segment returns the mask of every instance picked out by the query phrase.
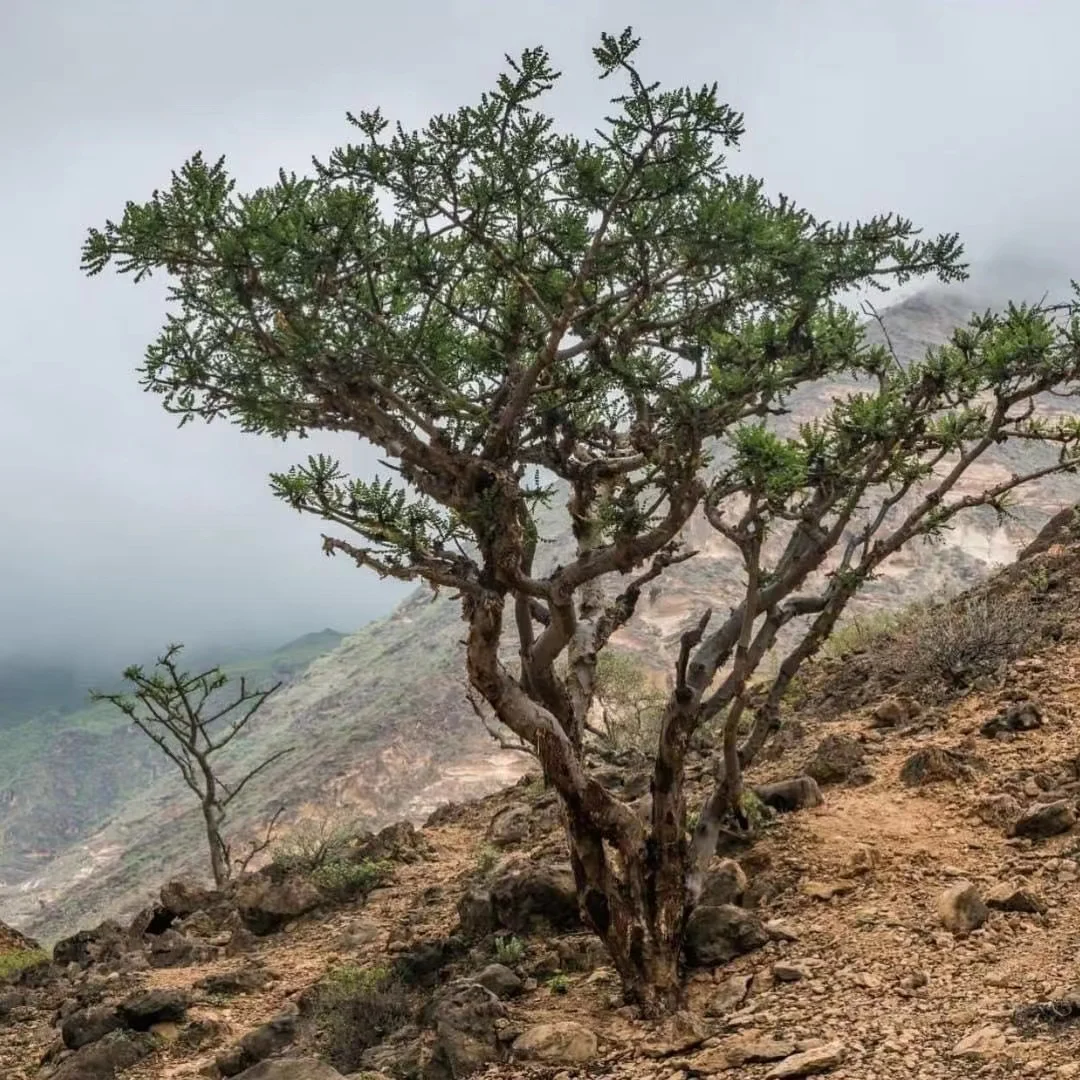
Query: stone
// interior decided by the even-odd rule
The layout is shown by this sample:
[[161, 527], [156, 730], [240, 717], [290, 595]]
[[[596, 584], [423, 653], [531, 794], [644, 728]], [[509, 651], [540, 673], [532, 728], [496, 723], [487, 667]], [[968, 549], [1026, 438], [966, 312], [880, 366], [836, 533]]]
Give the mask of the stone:
[[970, 767], [958, 753], [941, 747], [929, 746], [920, 749], [907, 758], [900, 769], [899, 780], [908, 787], [919, 787], [936, 782], [951, 781], [968, 778], [972, 775]]
[[246, 967], [228, 972], [220, 972], [206, 976], [195, 983], [196, 987], [209, 994], [226, 995], [249, 993], [264, 987], [271, 978], [266, 970], [254, 964], [250, 964]]
[[847, 1048], [842, 1042], [834, 1041], [802, 1051], [786, 1058], [766, 1073], [766, 1080], [789, 1080], [828, 1072], [842, 1064], [847, 1055]]
[[598, 1040], [595, 1033], [576, 1021], [558, 1021], [531, 1026], [513, 1042], [513, 1052], [518, 1058], [551, 1064], [583, 1064], [595, 1058], [598, 1052]]
[[988, 909], [974, 885], [967, 881], [960, 881], [943, 892], [938, 898], [936, 907], [940, 921], [945, 928], [954, 933], [968, 933], [984, 924], [989, 915]]
[[989, 826], [1009, 831], [1023, 812], [1023, 805], [1014, 797], [1005, 793], [984, 796], [975, 804], [974, 811], [979, 820]]
[[803, 776], [758, 786], [753, 789], [754, 794], [767, 806], [778, 812], [788, 813], [820, 806], [825, 802], [817, 780], [810, 776]]
[[687, 922], [684, 945], [687, 963], [695, 967], [715, 967], [736, 957], [761, 948], [770, 940], [760, 919], [748, 911], [733, 905], [701, 905], [694, 909]]
[[1042, 715], [1037, 703], [1030, 701], [1011, 702], [1005, 710], [983, 723], [980, 728], [980, 733], [986, 737], [993, 738], [1006, 734], [1037, 729], [1042, 726]]
[[184, 1019], [189, 1002], [188, 994], [180, 990], [170, 989], [157, 989], [149, 991], [138, 992], [125, 999], [117, 1008], [117, 1013], [124, 1024], [133, 1030], [146, 1031], [155, 1024], [169, 1021], [176, 1022]]
[[224, 895], [219, 891], [200, 887], [181, 880], [173, 880], [162, 886], [159, 895], [161, 908], [175, 918], [182, 919], [198, 911], [204, 911], [220, 902]]
[[341, 1080], [342, 1074], [331, 1066], [312, 1058], [292, 1058], [260, 1062], [238, 1075], [237, 1080]]
[[457, 909], [461, 933], [471, 939], [483, 937], [491, 933], [495, 928], [495, 917], [490, 890], [477, 886], [473, 886], [466, 890], [458, 902]]
[[79, 1010], [68, 1015], [61, 1024], [61, 1036], [64, 1046], [73, 1050], [97, 1041], [109, 1033], [122, 1027], [123, 1023], [114, 1008], [106, 1007], [94, 1007]]
[[881, 728], [894, 728], [904, 724], [920, 715], [921, 709], [917, 702], [905, 696], [896, 696], [884, 700], [875, 707], [872, 713], [873, 726]]
[[1033, 892], [1020, 886], [1002, 883], [995, 886], [986, 894], [985, 901], [988, 907], [998, 910], [1032, 914], [1042, 914], [1046, 912], [1046, 907]]
[[876, 868], [878, 860], [876, 850], [868, 845], [860, 844], [851, 851], [845, 859], [842, 873], [846, 877], [862, 877], [870, 874]]
[[491, 843], [498, 847], [510, 847], [521, 843], [528, 837], [533, 813], [532, 808], [525, 804], [514, 804], [498, 812], [490, 822], [487, 835]]
[[803, 884], [802, 891], [808, 897], [825, 902], [831, 901], [834, 897], [846, 895], [854, 890], [856, 884], [849, 880], [823, 881], [810, 881]]
[[852, 736], [840, 733], [832, 733], [823, 739], [806, 765], [804, 772], [819, 784], [841, 783], [849, 779], [864, 762], [865, 749], [862, 743]]
[[289, 878], [281, 882], [256, 877], [244, 881], [236, 890], [236, 904], [245, 925], [256, 935], [263, 936], [280, 929], [284, 924], [313, 910], [323, 902], [323, 896], [313, 883], [301, 878]]
[[706, 1005], [706, 1014], [712, 1016], [721, 1016], [733, 1010], [741, 1004], [748, 995], [752, 976], [735, 974], [726, 978], [718, 984], [715, 992]]
[[781, 961], [774, 964], [772, 968], [772, 974], [777, 981], [786, 983], [797, 982], [807, 978], [811, 978], [813, 974], [812, 969], [805, 963], [785, 961]]
[[1035, 805], [1025, 810], [1011, 828], [1011, 835], [1019, 837], [1044, 838], [1067, 832], [1076, 824], [1077, 818], [1075, 810], [1071, 802], [1067, 800], [1059, 800], [1053, 802]]
[[515, 972], [503, 964], [494, 963], [487, 966], [475, 976], [475, 981], [489, 990], [502, 1000], [514, 997], [520, 994], [524, 987], [524, 982]]
[[465, 1076], [486, 1064], [498, 1060], [500, 1053], [496, 1021], [506, 1019], [506, 1010], [494, 993], [476, 982], [461, 982], [450, 986], [440, 997], [435, 1006], [432, 1014], [435, 1031], [434, 1058], [447, 1068], [451, 1077]]
[[114, 954], [118, 955], [127, 948], [128, 937], [121, 926], [113, 920], [106, 920], [94, 928], [80, 931], [57, 942], [53, 949], [53, 963], [61, 967], [74, 963], [84, 966], [100, 960], [107, 955]]
[[84, 1046], [65, 1059], [51, 1075], [49, 1080], [112, 1080], [121, 1070], [129, 1068], [145, 1058], [156, 1048], [154, 1037], [148, 1034], [113, 1031], [99, 1040]]
[[953, 1057], [988, 1060], [1002, 1054], [1006, 1047], [1006, 1038], [1002, 1030], [994, 1025], [986, 1025], [966, 1035], [955, 1044], [951, 1052]]
[[745, 893], [748, 883], [747, 876], [739, 864], [733, 859], [724, 859], [708, 873], [703, 884], [699, 903], [706, 905], [740, 904]]
[[293, 1006], [267, 1022], [249, 1031], [233, 1046], [219, 1053], [214, 1061], [223, 1076], [234, 1076], [269, 1057], [288, 1046], [296, 1038], [298, 1010]]
[[797, 931], [793, 926], [781, 919], [772, 919], [764, 923], [764, 928], [770, 939], [775, 941], [792, 942], [799, 940], [799, 935]]
[[524, 933], [547, 927], [558, 930], [576, 929], [581, 925], [577, 893], [573, 874], [568, 867], [544, 865], [524, 861], [500, 873], [491, 884], [490, 894], [495, 921], [498, 926], [512, 931]]
[[689, 1059], [694, 1073], [707, 1076], [727, 1070], [740, 1068], [747, 1064], [777, 1061], [788, 1057], [796, 1052], [798, 1048], [794, 1042], [772, 1038], [752, 1029], [725, 1040], [717, 1046], [709, 1048]]

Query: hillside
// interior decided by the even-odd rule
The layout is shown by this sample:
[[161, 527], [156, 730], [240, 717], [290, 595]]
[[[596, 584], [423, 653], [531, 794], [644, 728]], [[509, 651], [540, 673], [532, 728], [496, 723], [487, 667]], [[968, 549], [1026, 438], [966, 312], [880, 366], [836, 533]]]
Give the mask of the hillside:
[[[345, 1073], [371, 1080], [454, 1077], [663, 1080], [734, 1076], [756, 1080], [824, 1074], [840, 1080], [1080, 1076], [1075, 960], [1080, 914], [1073, 900], [1080, 869], [1076, 810], [1080, 787], [1075, 741], [1080, 663], [1080, 544], [1054, 545], [932, 613], [942, 639], [977, 646], [981, 666], [958, 677], [941, 650], [928, 652], [910, 625], [852, 640], [808, 669], [777, 753], [751, 777], [755, 784], [808, 771], [821, 779], [824, 805], [769, 819], [756, 843], [718, 856], [712, 882], [743, 910], [741, 934], [725, 962], [687, 961], [687, 1010], [671, 1023], [648, 1024], [622, 1003], [602, 950], [578, 926], [566, 893], [563, 846], [551, 794], [529, 779], [484, 799], [439, 810], [418, 833], [400, 827], [355, 849], [389, 859], [391, 877], [359, 899], [339, 903], [293, 886], [294, 913], [257, 938], [240, 928], [246, 902], [172, 889], [126, 933], [108, 926], [61, 947], [60, 958], [83, 957], [78, 964], [35, 969], [0, 997], [0, 1060], [13, 1080], [72, 1080], [94, 1060], [126, 1061], [125, 1080], [235, 1074], [261, 1057], [335, 1060], [341, 1071], [313, 1065], [251, 1074], [266, 1080], [325, 1080]], [[630, 799], [647, 764], [631, 756], [604, 766]], [[1009, 619], [1023, 633], [991, 634], [968, 617], [973, 609]], [[698, 791], [708, 775], [705, 760], [691, 767]], [[104, 1019], [118, 1015], [120, 1029], [101, 1035]], [[62, 1001], [64, 1042], [53, 1026]]]
[[[418, 822], [440, 801], [490, 792], [520, 772], [522, 757], [495, 747], [464, 702], [458, 609], [453, 601], [421, 589], [389, 616], [366, 627], [317, 660], [274, 700], [238, 747], [247, 761], [290, 745], [297, 749], [252, 787], [239, 824], [251, 830], [284, 802], [291, 817], [317, 812], [317, 805], [333, 806], [375, 828], [402, 816]], [[92, 710], [59, 727], [45, 744], [38, 725], [24, 724], [11, 733], [14, 755], [0, 779], [0, 824], [9, 840], [0, 870], [0, 916], [48, 939], [81, 922], [136, 909], [159, 880], [182, 869], [197, 868], [198, 824], [169, 769], [142, 746]], [[890, 610], [923, 596], [950, 596], [1010, 560], [1061, 507], [1080, 500], [1080, 480], [1055, 476], [1024, 490], [1003, 522], [987, 511], [964, 519], [927, 558], [924, 547], [912, 547], [894, 558], [853, 609], [852, 619]], [[688, 613], [725, 605], [735, 594], [740, 567], [710, 528], [698, 519], [687, 532], [699, 556], [672, 569], [614, 644], [666, 676], [672, 660], [672, 648]], [[956, 291], [917, 294], [883, 311], [890, 341], [903, 362], [940, 340], [980, 302]], [[989, 454], [969, 480], [980, 487], [1038, 459], [1038, 449], [1006, 447]], [[807, 387], [791, 401], [791, 422], [812, 417], [851, 385], [830, 383]], [[543, 527], [542, 556], [555, 561], [565, 552], [567, 529], [558, 512]]]

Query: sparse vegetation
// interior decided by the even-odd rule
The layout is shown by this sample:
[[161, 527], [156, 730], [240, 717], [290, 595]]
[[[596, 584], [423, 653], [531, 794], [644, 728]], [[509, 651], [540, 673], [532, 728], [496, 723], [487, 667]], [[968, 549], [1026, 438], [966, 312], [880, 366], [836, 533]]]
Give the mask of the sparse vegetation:
[[335, 899], [344, 900], [365, 895], [388, 880], [392, 873], [392, 864], [382, 860], [363, 860], [355, 862], [337, 858], [323, 862], [310, 873], [311, 881], [321, 890]]
[[[91, 692], [92, 699], [113, 704], [169, 758], [178, 769], [186, 786], [197, 796], [202, 813], [214, 881], [219, 887], [231, 877], [234, 862], [224, 831], [229, 808], [250, 781], [276, 761], [292, 751], [291, 747], [274, 752], [235, 778], [226, 781], [212, 758], [232, 743], [281, 684], [258, 690], [251, 690], [242, 676], [234, 700], [225, 700], [222, 692], [231, 680], [218, 665], [196, 674], [181, 670], [176, 661], [183, 647], [172, 644], [158, 660], [155, 670], [148, 675], [138, 664], [125, 669], [123, 678], [135, 688], [131, 694]], [[239, 864], [243, 867], [271, 843], [276, 814], [267, 827], [264, 839], [253, 843], [249, 853]]]
[[[595, 140], [562, 133], [538, 108], [559, 78], [545, 49], [527, 49], [477, 104], [440, 115], [418, 133], [391, 126], [377, 110], [350, 119], [360, 134], [302, 179], [282, 172], [277, 183], [240, 199], [223, 163], [191, 158], [164, 189], [88, 235], [82, 265], [93, 275], [112, 263], [138, 279], [162, 270], [171, 281], [171, 314], [143, 369], [143, 384], [184, 420], [227, 418], [249, 431], [282, 438], [327, 430], [362, 437], [389, 460], [390, 479], [360, 480], [323, 454], [271, 479], [284, 504], [327, 523], [322, 549], [381, 575], [453, 591], [463, 605], [468, 679], [475, 698], [536, 757], [562, 800], [574, 874], [628, 997], [654, 1016], [680, 1007], [679, 959], [687, 920], [722, 832], [743, 820], [743, 772], [774, 735], [791, 681], [828, 639], [853, 597], [912, 541], [939, 539], [961, 514], [982, 507], [1002, 514], [1017, 488], [1080, 463], [1080, 419], [1040, 410], [1047, 391], [1068, 393], [1080, 377], [1080, 301], [979, 315], [910, 365], [867, 336], [848, 296], [929, 275], [950, 283], [966, 273], [956, 235], [925, 239], [909, 220], [889, 212], [855, 224], [825, 222], [728, 166], [727, 154], [744, 135], [743, 118], [709, 87], [664, 89], [638, 72], [638, 42], [629, 29], [594, 49], [600, 76], [623, 84]], [[741, 592], [694, 618], [681, 636], [670, 689], [655, 723], [651, 817], [645, 822], [589, 772], [584, 740], [605, 649], [661, 577], [693, 555], [678, 540], [696, 514], [742, 566]], [[714, 725], [723, 735], [692, 839], [686, 839], [686, 763], [695, 735]], [[854, 377], [858, 388], [794, 431], [775, 422], [792, 392], [826, 377]], [[1013, 439], [1058, 452], [1052, 461], [973, 485], [974, 467], [989, 449]], [[576, 547], [548, 571], [539, 567], [540, 511], [563, 498]], [[935, 655], [963, 660], [976, 629], [944, 629]], [[786, 641], [776, 673], [751, 701], [750, 684], [777, 641]], [[510, 668], [500, 650], [511, 622], [521, 666]], [[983, 644], [1007, 648], [1000, 623]]]
[[350, 843], [361, 831], [355, 822], [341, 819], [338, 815], [328, 813], [301, 821], [275, 845], [272, 855], [273, 864], [285, 873], [311, 874], [330, 862], [341, 861]]
[[497, 848], [490, 844], [485, 844], [480, 847], [477, 855], [476, 864], [476, 874], [482, 878], [487, 877], [498, 863], [500, 858], [500, 854]]
[[50, 960], [48, 953], [39, 949], [19, 949], [0, 953], [0, 982], [11, 981], [17, 978], [24, 972], [37, 967], [48, 964]]
[[363, 1052], [381, 1041], [412, 1019], [414, 1010], [406, 988], [387, 967], [342, 966], [330, 972], [318, 986], [315, 1011], [321, 1047], [330, 1062], [340, 1070], [349, 1072], [360, 1068]]
[[518, 937], [512, 935], [496, 937], [494, 949], [496, 961], [508, 967], [512, 967], [521, 961], [525, 953], [525, 945]]
[[597, 660], [595, 676], [595, 690], [596, 706], [601, 718], [601, 727], [595, 732], [612, 748], [618, 750], [629, 748], [650, 752], [656, 744], [668, 694], [651, 682], [640, 660], [630, 654], [614, 651], [604, 651]]
[[570, 988], [570, 980], [568, 976], [562, 973], [557, 973], [548, 980], [547, 985], [551, 993], [557, 995], [563, 995], [567, 994]]

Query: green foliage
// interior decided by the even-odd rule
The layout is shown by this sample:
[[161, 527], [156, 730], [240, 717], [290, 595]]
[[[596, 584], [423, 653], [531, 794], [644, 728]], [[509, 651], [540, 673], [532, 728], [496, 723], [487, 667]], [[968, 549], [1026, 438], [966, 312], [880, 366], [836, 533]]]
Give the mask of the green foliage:
[[331, 858], [317, 866], [310, 874], [312, 882], [322, 891], [337, 900], [345, 900], [363, 896], [387, 881], [392, 874], [392, 864], [382, 860], [365, 860], [353, 862], [340, 858]]
[[48, 953], [39, 949], [18, 949], [0, 953], [0, 982], [16, 980], [25, 971], [48, 964], [50, 960]]
[[310, 874], [330, 862], [342, 861], [351, 841], [361, 832], [355, 822], [338, 820], [332, 815], [325, 815], [315, 819], [304, 820], [276, 844], [272, 853], [272, 862], [283, 873]]
[[547, 985], [551, 993], [557, 995], [564, 995], [568, 993], [571, 984], [569, 977], [562, 973], [557, 973], [548, 980]]
[[773, 812], [751, 789], [744, 789], [740, 801], [741, 808], [752, 831], [758, 831], [771, 821], [774, 816]]
[[856, 616], [836, 628], [826, 642], [823, 651], [827, 655], [841, 658], [851, 653], [861, 651], [869, 647], [877, 638], [894, 630], [899, 626], [903, 617], [902, 613], [887, 611], [874, 611]]
[[406, 990], [390, 969], [383, 967], [361, 967], [350, 965], [331, 970], [317, 986], [315, 1013], [320, 1048], [335, 1067], [351, 1072], [360, 1067], [363, 1053], [412, 1020], [414, 1010]]
[[476, 873], [483, 878], [488, 876], [497, 864], [500, 858], [500, 853], [493, 845], [485, 844], [480, 847], [477, 855], [476, 864]]
[[596, 696], [601, 707], [601, 715], [606, 741], [616, 750], [631, 747], [648, 752], [655, 745], [668, 694], [651, 683], [639, 659], [631, 654], [610, 649], [600, 654], [597, 660], [595, 676]]
[[519, 963], [525, 954], [525, 944], [514, 935], [498, 937], [495, 939], [494, 950], [496, 961], [509, 967]]
[[1027, 580], [1032, 592], [1038, 595], [1044, 595], [1049, 591], [1050, 585], [1050, 579], [1049, 572], [1045, 566], [1040, 566], [1027, 574]]

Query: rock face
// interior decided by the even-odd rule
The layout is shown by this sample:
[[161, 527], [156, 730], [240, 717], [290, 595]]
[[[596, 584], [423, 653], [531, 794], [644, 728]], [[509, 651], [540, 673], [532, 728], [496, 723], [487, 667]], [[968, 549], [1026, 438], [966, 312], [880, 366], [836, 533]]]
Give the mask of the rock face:
[[984, 924], [989, 914], [987, 907], [973, 883], [962, 881], [952, 886], [939, 896], [937, 903], [937, 910], [942, 926], [955, 933], [968, 933]]
[[684, 946], [687, 963], [696, 967], [713, 967], [762, 947], [769, 941], [769, 936], [759, 918], [744, 909], [729, 905], [701, 905], [693, 911], [687, 923]]
[[513, 1044], [514, 1055], [518, 1058], [552, 1064], [582, 1064], [596, 1057], [598, 1050], [598, 1039], [594, 1032], [574, 1021], [560, 1021], [533, 1026], [520, 1035]]
[[1032, 806], [1022, 814], [1012, 827], [1012, 835], [1020, 837], [1044, 838], [1067, 832], [1076, 824], [1077, 816], [1072, 803], [1067, 800], [1058, 801]]

